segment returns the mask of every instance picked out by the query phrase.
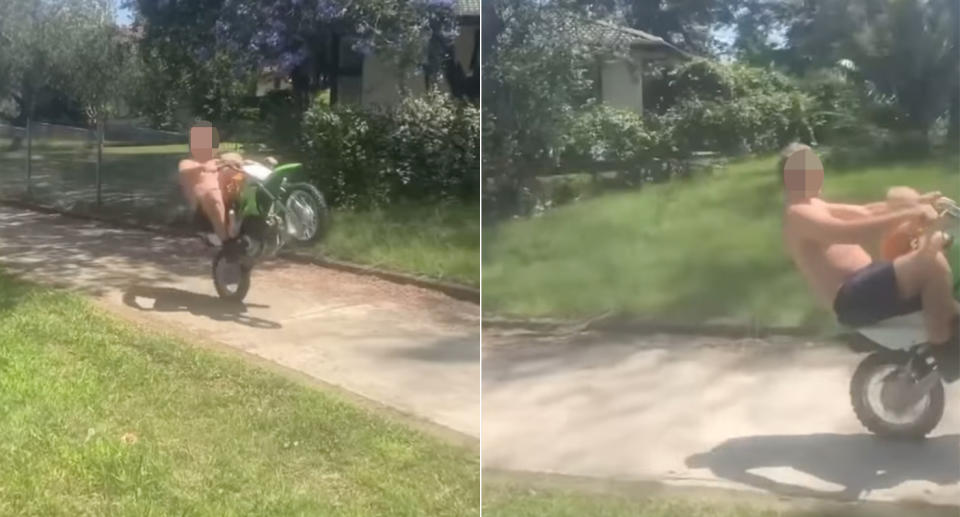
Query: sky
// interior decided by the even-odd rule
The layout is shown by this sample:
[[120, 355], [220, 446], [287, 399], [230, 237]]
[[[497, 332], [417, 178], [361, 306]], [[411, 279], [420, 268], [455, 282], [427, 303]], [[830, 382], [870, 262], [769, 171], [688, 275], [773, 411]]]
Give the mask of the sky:
[[119, 25], [124, 26], [128, 26], [132, 23], [133, 19], [133, 13], [131, 9], [123, 7], [119, 7], [117, 11], [116, 21]]

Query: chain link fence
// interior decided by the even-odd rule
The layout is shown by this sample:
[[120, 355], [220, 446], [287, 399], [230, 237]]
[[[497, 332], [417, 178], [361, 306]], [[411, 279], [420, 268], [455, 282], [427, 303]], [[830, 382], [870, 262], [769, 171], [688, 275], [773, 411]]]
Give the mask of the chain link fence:
[[38, 122], [29, 123], [26, 128], [0, 124], [0, 198], [26, 202], [67, 212], [97, 216], [124, 222], [159, 225], [176, 225], [189, 223], [192, 215], [183, 197], [178, 181], [178, 162], [188, 155], [187, 134], [145, 128], [132, 121], [117, 121], [105, 124], [101, 135], [95, 130]]

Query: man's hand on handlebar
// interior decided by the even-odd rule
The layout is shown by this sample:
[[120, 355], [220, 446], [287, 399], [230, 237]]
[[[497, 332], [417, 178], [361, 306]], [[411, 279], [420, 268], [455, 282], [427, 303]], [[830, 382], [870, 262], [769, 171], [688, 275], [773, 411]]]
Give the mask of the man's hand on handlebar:
[[940, 219], [940, 214], [934, 207], [929, 204], [919, 204], [911, 210], [919, 220], [919, 224], [926, 226], [936, 222]]
[[927, 204], [932, 204], [943, 197], [942, 193], [938, 191], [934, 191], [920, 195], [917, 199], [917, 202]]
[[953, 200], [945, 196], [940, 191], [935, 191], [924, 194], [918, 198], [918, 202], [928, 204], [934, 207], [939, 212], [944, 212], [953, 207], [957, 207], [957, 203]]

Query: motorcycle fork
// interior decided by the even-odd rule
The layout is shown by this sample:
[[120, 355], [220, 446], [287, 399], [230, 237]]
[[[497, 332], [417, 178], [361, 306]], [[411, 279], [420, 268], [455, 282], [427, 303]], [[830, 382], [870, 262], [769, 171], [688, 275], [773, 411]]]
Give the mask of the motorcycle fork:
[[[282, 204], [278, 203], [278, 197], [273, 195], [273, 193], [264, 185], [261, 186], [261, 191], [267, 195], [271, 202], [271, 207], [278, 207], [281, 214], [285, 214], [285, 207], [282, 206]], [[278, 192], [281, 193], [285, 192], [287, 180], [286, 178], [282, 178], [279, 186], [278, 187]]]
[[227, 221], [229, 232], [231, 238], [237, 238], [240, 234], [240, 227], [242, 224], [242, 215], [238, 217], [236, 208], [231, 208], [227, 214]]
[[[279, 244], [281, 247], [286, 244], [287, 238], [286, 218], [287, 214], [286, 207], [281, 203], [279, 203], [279, 196], [274, 195], [264, 186], [262, 189], [271, 201], [271, 208], [267, 215], [267, 217], [273, 216], [275, 212], [280, 215], [284, 226], [280, 233], [281, 237], [281, 241]], [[278, 186], [278, 193], [282, 195], [286, 191], [287, 179], [286, 177], [282, 177]]]
[[903, 395], [903, 399], [904, 407], [909, 407], [919, 402], [935, 385], [941, 381], [940, 373], [928, 363], [928, 358], [920, 349], [915, 349], [911, 354], [911, 356], [906, 365], [907, 372], [903, 372], [910, 376], [910, 381]]

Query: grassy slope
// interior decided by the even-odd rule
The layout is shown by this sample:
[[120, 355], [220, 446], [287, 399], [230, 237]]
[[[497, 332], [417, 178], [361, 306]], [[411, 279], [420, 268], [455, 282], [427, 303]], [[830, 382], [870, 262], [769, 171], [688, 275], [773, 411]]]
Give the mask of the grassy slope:
[[479, 460], [471, 454], [349, 405], [337, 396], [308, 389], [233, 359], [217, 356], [170, 338], [145, 332], [97, 312], [73, 296], [0, 277], [0, 515], [205, 515], [446, 516], [479, 515]]
[[402, 205], [383, 210], [360, 212], [336, 212], [330, 238], [319, 246], [321, 250], [332, 257], [404, 272], [415, 273], [479, 287], [480, 271], [480, 231], [479, 208], [477, 204], [451, 205]]
[[[623, 310], [647, 316], [682, 322], [727, 319], [774, 324], [810, 324], [826, 327], [832, 324], [830, 315], [817, 307], [781, 249], [780, 230], [781, 192], [773, 156], [736, 162], [710, 176], [599, 197], [554, 210], [539, 218], [512, 222], [484, 231], [483, 263], [485, 311], [526, 316], [585, 316], [608, 310]], [[824, 196], [839, 200], [874, 200], [882, 198], [888, 186], [901, 184], [958, 194], [956, 159], [894, 164], [839, 171], [828, 168]]]

